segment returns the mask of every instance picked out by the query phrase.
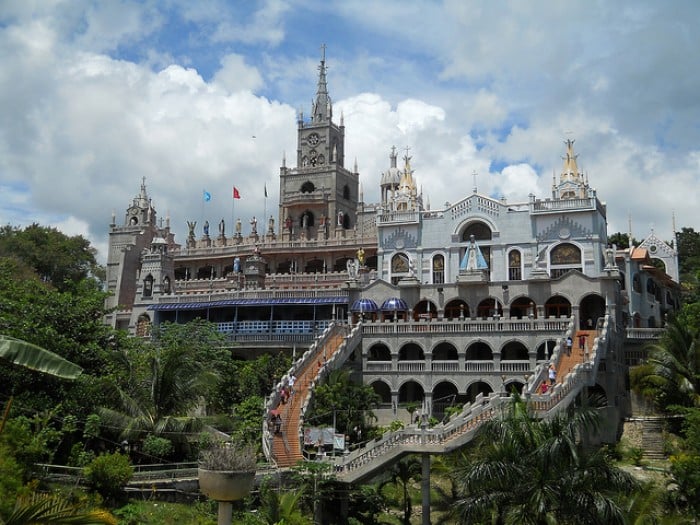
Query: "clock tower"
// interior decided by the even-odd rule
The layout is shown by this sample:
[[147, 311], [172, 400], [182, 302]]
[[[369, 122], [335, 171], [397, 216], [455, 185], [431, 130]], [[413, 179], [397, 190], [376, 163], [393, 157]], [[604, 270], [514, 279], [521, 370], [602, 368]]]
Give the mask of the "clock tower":
[[357, 221], [357, 209], [359, 194], [359, 175], [356, 168], [353, 172], [345, 168], [344, 135], [345, 130], [342, 117], [339, 125], [333, 122], [332, 102], [327, 87], [326, 72], [325, 45], [322, 50], [316, 96], [312, 103], [310, 116], [306, 117], [301, 111], [298, 118], [296, 166], [288, 168], [285, 161], [280, 169], [280, 206], [278, 222], [283, 238], [305, 240], [322, 240], [332, 237], [343, 237], [345, 230], [354, 228]]

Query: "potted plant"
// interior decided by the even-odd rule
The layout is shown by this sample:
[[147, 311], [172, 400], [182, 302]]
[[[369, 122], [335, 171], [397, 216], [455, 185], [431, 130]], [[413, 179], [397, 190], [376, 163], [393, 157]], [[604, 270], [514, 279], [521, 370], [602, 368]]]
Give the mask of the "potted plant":
[[198, 473], [200, 491], [208, 497], [219, 502], [218, 525], [230, 525], [232, 520], [232, 507], [231, 502], [241, 499], [248, 495], [252, 488], [254, 482], [256, 469], [256, 459], [255, 448], [251, 445], [232, 443], [227, 442], [213, 446], [200, 452], [199, 458]]

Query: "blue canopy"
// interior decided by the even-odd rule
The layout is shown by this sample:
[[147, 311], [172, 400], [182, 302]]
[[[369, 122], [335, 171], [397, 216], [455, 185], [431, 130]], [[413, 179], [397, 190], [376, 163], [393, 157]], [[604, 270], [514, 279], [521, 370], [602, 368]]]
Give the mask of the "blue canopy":
[[162, 303], [149, 306], [148, 310], [157, 310], [161, 311], [170, 310], [186, 310], [229, 307], [234, 306], [268, 306], [291, 305], [302, 305], [347, 304], [349, 298], [341, 296], [334, 297], [302, 297], [296, 298], [292, 297], [280, 298], [246, 298], [212, 301], [172, 303]]
[[381, 308], [382, 311], [408, 311], [408, 306], [406, 302], [402, 299], [393, 297], [395, 298], [390, 298], [384, 301]]
[[378, 311], [378, 306], [375, 301], [367, 298], [362, 298], [355, 301], [351, 306], [350, 311], [354, 313], [358, 312], [363, 313], [373, 313]]

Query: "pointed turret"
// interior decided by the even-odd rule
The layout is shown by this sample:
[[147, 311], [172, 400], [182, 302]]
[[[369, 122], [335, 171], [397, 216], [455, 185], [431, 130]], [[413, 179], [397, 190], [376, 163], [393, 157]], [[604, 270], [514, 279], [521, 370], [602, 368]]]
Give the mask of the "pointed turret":
[[321, 122], [330, 121], [332, 117], [332, 108], [331, 99], [328, 92], [326, 76], [325, 53], [325, 44], [321, 46], [322, 50], [322, 56], [319, 68], [319, 75], [316, 95], [315, 100], [312, 105], [312, 115], [313, 122]]
[[553, 180], [553, 197], [556, 199], [582, 199], [587, 197], [589, 186], [587, 180], [583, 173], [579, 171], [577, 160], [578, 155], [574, 153], [574, 140], [568, 139], [564, 142], [566, 145], [566, 153], [562, 158], [564, 161], [558, 184]]

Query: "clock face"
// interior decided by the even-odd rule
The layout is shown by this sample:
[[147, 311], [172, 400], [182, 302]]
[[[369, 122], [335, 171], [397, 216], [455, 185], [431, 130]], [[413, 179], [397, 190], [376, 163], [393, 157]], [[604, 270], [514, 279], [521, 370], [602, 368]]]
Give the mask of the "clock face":
[[319, 135], [315, 133], [311, 133], [307, 138], [307, 140], [308, 144], [313, 145], [314, 145], [318, 144], [319, 140]]

